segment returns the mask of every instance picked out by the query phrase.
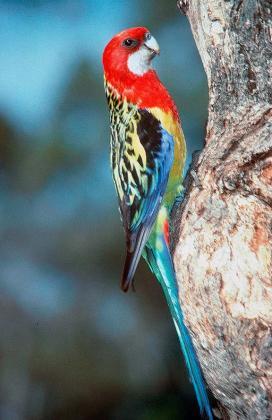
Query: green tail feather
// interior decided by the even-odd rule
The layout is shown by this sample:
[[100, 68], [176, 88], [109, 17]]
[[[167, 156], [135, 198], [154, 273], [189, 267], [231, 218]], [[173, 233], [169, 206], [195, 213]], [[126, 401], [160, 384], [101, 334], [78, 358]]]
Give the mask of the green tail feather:
[[178, 296], [178, 292], [175, 274], [170, 253], [166, 244], [163, 239], [163, 248], [159, 252], [154, 250], [147, 244], [143, 255], [147, 262], [152, 272], [154, 273], [161, 285], [165, 294], [177, 332], [185, 360], [196, 395], [201, 414], [206, 416], [208, 420], [212, 420], [213, 417], [209, 401], [206, 390], [205, 384], [197, 357], [188, 331], [183, 321], [183, 315], [180, 308]]

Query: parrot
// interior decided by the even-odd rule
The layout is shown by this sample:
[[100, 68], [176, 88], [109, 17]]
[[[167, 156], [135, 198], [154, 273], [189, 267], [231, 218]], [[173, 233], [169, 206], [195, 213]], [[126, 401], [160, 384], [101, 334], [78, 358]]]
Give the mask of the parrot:
[[160, 53], [159, 44], [146, 27], [136, 27], [124, 30], [113, 37], [104, 48], [102, 60], [104, 72], [104, 83], [110, 118], [111, 169], [119, 203], [119, 210], [126, 237], [126, 254], [121, 283], [122, 290], [126, 292], [133, 284], [133, 280], [141, 255], [145, 259], [150, 269], [161, 285], [172, 316], [191, 381], [193, 385], [201, 414], [211, 420], [213, 417], [202, 373], [188, 329], [185, 325], [182, 311], [179, 302], [178, 287], [170, 247], [169, 229], [171, 209], [182, 193], [182, 179], [186, 156], [186, 145], [177, 108], [172, 98], [158, 76], [152, 65], [152, 61]]

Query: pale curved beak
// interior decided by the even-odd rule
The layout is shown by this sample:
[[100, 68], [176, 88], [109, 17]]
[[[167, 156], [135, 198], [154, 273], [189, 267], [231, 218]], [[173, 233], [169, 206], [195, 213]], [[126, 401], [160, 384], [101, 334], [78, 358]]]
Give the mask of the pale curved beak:
[[155, 55], [159, 55], [160, 53], [160, 49], [158, 44], [156, 40], [152, 35], [151, 37], [144, 42], [144, 46], [149, 50], [151, 51], [153, 57], [155, 57]]

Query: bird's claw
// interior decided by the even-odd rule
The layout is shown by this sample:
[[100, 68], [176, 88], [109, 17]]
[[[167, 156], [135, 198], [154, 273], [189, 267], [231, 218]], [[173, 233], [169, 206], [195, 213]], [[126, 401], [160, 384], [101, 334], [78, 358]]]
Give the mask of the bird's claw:
[[203, 189], [202, 185], [200, 181], [199, 177], [194, 169], [193, 168], [190, 172], [191, 177], [192, 176], [194, 184], [197, 188], [202, 189]]

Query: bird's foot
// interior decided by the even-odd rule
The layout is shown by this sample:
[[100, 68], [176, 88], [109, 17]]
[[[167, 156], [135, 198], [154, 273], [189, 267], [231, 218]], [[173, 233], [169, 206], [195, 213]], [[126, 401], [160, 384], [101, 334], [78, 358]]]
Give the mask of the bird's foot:
[[197, 187], [199, 189], [203, 189], [201, 182], [197, 173], [194, 169], [191, 169], [190, 174], [193, 179], [193, 182], [196, 188]]

